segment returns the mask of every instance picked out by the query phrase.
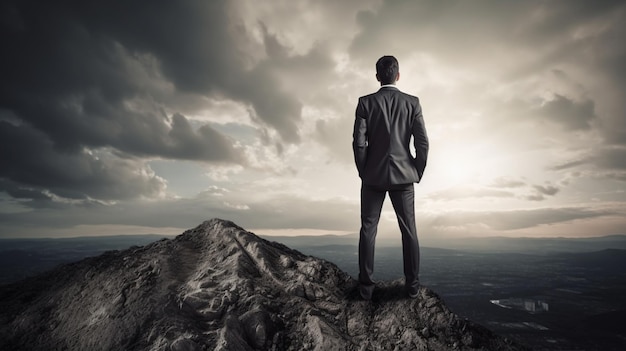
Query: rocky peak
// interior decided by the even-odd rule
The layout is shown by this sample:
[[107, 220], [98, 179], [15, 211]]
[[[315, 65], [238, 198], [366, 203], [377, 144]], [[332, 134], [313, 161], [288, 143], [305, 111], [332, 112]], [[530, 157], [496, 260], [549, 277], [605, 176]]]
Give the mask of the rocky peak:
[[111, 252], [61, 267], [45, 274], [0, 288], [0, 350], [174, 350], [450, 350], [519, 350], [523, 348], [451, 313], [437, 295], [423, 286], [417, 299], [405, 298], [402, 281], [386, 282], [379, 287], [373, 301], [360, 301], [356, 292], [356, 282], [330, 262], [303, 254], [281, 244], [264, 240], [228, 221], [213, 219], [170, 240], [164, 239], [146, 246]]

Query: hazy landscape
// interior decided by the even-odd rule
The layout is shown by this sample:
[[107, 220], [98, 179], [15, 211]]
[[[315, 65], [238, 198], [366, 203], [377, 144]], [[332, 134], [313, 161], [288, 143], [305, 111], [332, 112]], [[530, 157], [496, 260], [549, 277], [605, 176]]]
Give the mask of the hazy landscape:
[[[556, 253], [543, 255], [531, 253], [472, 252], [434, 248], [423, 248], [422, 255], [421, 279], [424, 284], [440, 294], [448, 306], [459, 315], [482, 324], [499, 333], [523, 342], [535, 349], [556, 350], [622, 350], [626, 345], [626, 329], [622, 322], [626, 316], [626, 272], [626, 249], [612, 249], [583, 253]], [[357, 251], [355, 246], [321, 246], [301, 248], [304, 252], [331, 260], [355, 277], [358, 273], [356, 265]], [[376, 273], [379, 280], [386, 280], [402, 277], [400, 247], [380, 247], [376, 253]]]
[[[450, 309], [461, 316], [481, 324], [500, 334], [520, 341], [538, 350], [622, 350], [626, 345], [626, 328], [622, 322], [626, 313], [626, 236], [610, 236], [592, 239], [572, 239], [486, 238], [466, 239], [447, 243], [445, 247], [422, 247], [421, 282], [441, 295]], [[49, 269], [57, 265], [96, 255], [108, 250], [124, 249], [134, 245], [143, 245], [157, 240], [163, 236], [144, 235], [61, 239], [5, 239], [0, 241], [0, 284], [6, 284]], [[356, 236], [298, 237], [265, 237], [270, 240], [281, 242], [304, 253], [329, 260], [355, 278], [357, 274], [357, 257]], [[376, 278], [385, 281], [402, 277], [400, 247], [380, 244], [376, 252]]]

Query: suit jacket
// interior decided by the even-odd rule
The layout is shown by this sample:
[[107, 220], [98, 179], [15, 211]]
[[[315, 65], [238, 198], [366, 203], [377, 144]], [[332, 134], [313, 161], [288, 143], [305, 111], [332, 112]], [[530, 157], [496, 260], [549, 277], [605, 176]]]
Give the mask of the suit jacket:
[[[359, 98], [355, 119], [353, 137], [353, 148], [355, 161], [360, 177], [365, 184], [383, 187], [398, 184], [419, 183], [422, 177], [426, 166], [429, 144], [420, 103], [418, 98], [402, 92], [396, 88], [388, 86], [380, 88], [377, 92]], [[409, 148], [411, 135], [414, 139], [416, 157], [412, 156]]]

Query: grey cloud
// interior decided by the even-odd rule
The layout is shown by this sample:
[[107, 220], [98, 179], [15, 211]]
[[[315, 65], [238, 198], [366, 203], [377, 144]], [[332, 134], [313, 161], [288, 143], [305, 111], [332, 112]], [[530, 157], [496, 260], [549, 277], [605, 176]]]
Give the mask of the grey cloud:
[[[335, 62], [330, 56], [328, 48], [321, 43], [317, 43], [305, 54], [291, 54], [291, 49], [280, 42], [276, 35], [270, 32], [262, 23], [265, 47], [268, 59], [261, 62], [249, 73], [255, 80], [280, 87], [281, 91], [288, 91], [291, 97], [297, 96], [298, 99], [292, 98], [280, 100], [266, 94], [272, 90], [264, 89], [257, 89], [250, 92], [251, 99], [255, 102], [256, 113], [269, 115], [273, 111], [281, 111], [285, 113], [279, 114], [268, 123], [280, 132], [284, 140], [288, 142], [299, 142], [298, 124], [302, 119], [286, 118], [295, 115], [300, 116], [303, 105], [302, 101], [319, 106], [325, 107], [331, 98], [327, 88], [329, 83], [336, 79], [334, 70]], [[244, 92], [251, 90], [246, 86], [242, 86], [238, 90]]]
[[524, 198], [530, 201], [542, 201], [546, 199], [546, 196], [555, 196], [561, 189], [557, 187], [549, 184], [547, 185], [532, 185], [533, 193], [524, 196]]
[[[151, 175], [131, 189], [118, 188], [123, 180], [136, 179], [127, 170], [144, 167], [134, 157], [166, 158], [226, 163], [246, 164], [244, 153], [237, 143], [208, 124], [195, 128], [184, 115], [165, 112], [188, 101], [198, 102], [202, 96], [239, 101], [250, 106], [259, 124], [276, 130], [285, 142], [294, 143], [300, 140], [298, 124], [301, 120], [301, 101], [283, 83], [287, 76], [309, 68], [307, 75], [321, 67], [329, 67], [332, 63], [325, 51], [319, 48], [305, 55], [282, 55], [279, 62], [256, 57], [249, 50], [246, 28], [233, 17], [232, 3], [187, 1], [148, 1], [87, 3], [80, 1], [58, 3], [43, 1], [28, 2], [8, 1], [2, 5], [7, 11], [0, 17], [1, 45], [5, 54], [0, 57], [0, 119], [10, 122], [1, 125], [3, 134], [16, 130], [25, 139], [11, 144], [8, 137], [0, 139], [2, 154], [10, 153], [3, 163], [2, 177], [29, 188], [42, 189], [50, 186], [57, 195], [66, 197], [127, 198], [131, 196], [152, 196], [160, 191], [164, 182]], [[111, 157], [97, 160], [83, 151], [104, 149]], [[282, 47], [278, 41], [271, 43], [270, 36], [266, 35], [267, 53]], [[79, 167], [74, 179], [63, 167]], [[113, 180], [114, 170], [121, 172], [118, 180]]]
[[604, 148], [597, 153], [597, 156], [594, 157], [592, 161], [600, 167], [615, 170], [626, 170], [626, 146], [610, 146]]
[[121, 125], [113, 126], [105, 121], [83, 132], [75, 129], [76, 139], [100, 132], [102, 138], [107, 133], [106, 128], [115, 128], [115, 135], [109, 140], [120, 149], [111, 149], [104, 143], [85, 142], [87, 146], [104, 147], [99, 156], [86, 153], [85, 148], [65, 142], [56, 143], [46, 134], [26, 124], [15, 124], [10, 122], [0, 121], [0, 133], [3, 146], [0, 153], [3, 164], [0, 176], [28, 187], [34, 187], [38, 189], [49, 189], [58, 196], [71, 198], [124, 199], [137, 196], [156, 196], [164, 190], [165, 182], [153, 174], [141, 161], [134, 159], [128, 155], [140, 156], [159, 157], [245, 163], [245, 159], [239, 150], [233, 147], [233, 141], [207, 125], [200, 127], [197, 131], [192, 129], [185, 117], [175, 113], [169, 126], [166, 120], [143, 116], [133, 119], [124, 120]]
[[[228, 97], [251, 105], [259, 121], [275, 129], [286, 142], [295, 143], [299, 141], [298, 123], [301, 119], [301, 103], [298, 97], [284, 89], [276, 71], [280, 71], [281, 66], [271, 66], [274, 57], [259, 60], [258, 46], [248, 47], [250, 40], [248, 30], [235, 14], [236, 10], [234, 3], [218, 1], [203, 2], [193, 1], [174, 2], [164, 1], [146, 1], [129, 3], [119, 2], [114, 5], [104, 4], [101, 13], [93, 17], [93, 22], [98, 26], [95, 30], [113, 34], [114, 38], [133, 51], [146, 52], [155, 56], [159, 62], [163, 72], [181, 91]], [[271, 57], [277, 49], [283, 49], [280, 43], [265, 36], [265, 49]], [[120, 25], [118, 18], [120, 13], [128, 14]]]
[[[456, 57], [466, 59], [475, 57], [480, 48], [484, 48], [488, 44], [481, 36], [488, 35], [485, 26], [498, 27], [496, 22], [503, 21], [511, 14], [503, 13], [503, 17], [491, 15], [498, 10], [498, 3], [491, 3], [492, 7], [487, 12], [486, 7], [490, 4], [481, 4], [462, 2], [420, 1], [383, 1], [382, 5], [375, 11], [366, 10], [358, 13], [356, 20], [360, 26], [361, 30], [351, 43], [350, 52], [354, 60], [361, 60], [371, 67], [377, 58], [385, 54], [394, 54], [399, 58], [402, 71], [402, 56], [414, 51], [420, 51], [433, 53], [442, 58]], [[499, 31], [498, 35], [506, 35], [505, 31]]]
[[232, 146], [234, 142], [208, 125], [203, 125], [195, 132], [186, 118], [180, 114], [173, 114], [171, 128], [168, 133], [168, 138], [164, 138], [163, 142], [159, 145], [167, 145], [167, 148], [158, 153], [172, 158], [183, 159], [209, 160], [229, 162], [246, 163], [239, 151]]
[[536, 193], [534, 194], [526, 195], [525, 198], [526, 200], [533, 201], [541, 201], [545, 200], [545, 196], [544, 196], [540, 193]]
[[21, 186], [18, 184], [7, 179], [0, 178], [0, 190], [6, 193], [12, 197], [17, 199], [38, 200], [43, 200], [46, 202], [52, 200], [50, 194], [47, 194], [39, 190], [32, 188]]
[[622, 173], [615, 172], [611, 172], [605, 175], [605, 176], [610, 179], [614, 179], [620, 181], [626, 182], [626, 172], [620, 172]]
[[[175, 11], [155, 2], [123, 6], [118, 3], [86, 4], [78, 1], [61, 4], [48, 2], [34, 3], [15, 2], [13, 6], [24, 23], [23, 30], [8, 30], [4, 28], [1, 44], [8, 54], [3, 56], [0, 67], [3, 78], [0, 88], [0, 107], [11, 112], [18, 118], [48, 135], [58, 147], [76, 152], [83, 146], [96, 147], [111, 147], [126, 153], [188, 159], [201, 158], [208, 161], [241, 162], [242, 158], [232, 146], [233, 142], [213, 131], [208, 125], [195, 136], [207, 139], [200, 144], [216, 152], [185, 152], [193, 149], [181, 145], [182, 140], [173, 140], [167, 135], [172, 131], [167, 124], [162, 104], [154, 99], [164, 97], [162, 72], [170, 71], [168, 58], [195, 57], [192, 47], [205, 42], [195, 33], [198, 42], [186, 47], [185, 33], [173, 33], [174, 28], [157, 20], [157, 15], [170, 16], [180, 22]], [[211, 79], [198, 71], [190, 72], [199, 62], [176, 62], [182, 70], [189, 70], [189, 77]], [[229, 64], [227, 59], [217, 63], [208, 60], [203, 64], [217, 71], [228, 71], [221, 63]], [[163, 52], [146, 51], [150, 46], [177, 42], [178, 46], [163, 46]], [[178, 82], [184, 90], [190, 87]], [[134, 5], [147, 5], [142, 8]]]
[[353, 116], [354, 112], [352, 113], [330, 121], [320, 120], [316, 121], [316, 136], [318, 141], [324, 146], [330, 150], [330, 157], [344, 163], [353, 163], [354, 161], [352, 150], [350, 146], [352, 138], [352, 131], [354, 120]]
[[514, 192], [497, 189], [493, 189], [485, 187], [456, 186], [451, 188], [433, 193], [428, 195], [427, 198], [434, 200], [444, 200], [448, 201], [450, 200], [454, 201], [463, 198], [511, 198], [516, 196]]
[[472, 186], [462, 185], [456, 186], [427, 195], [427, 198], [437, 201], [452, 201], [460, 199], [473, 198], [519, 198], [532, 201], [542, 201], [546, 199], [546, 196], [555, 196], [561, 189], [550, 184], [542, 185], [531, 185], [524, 181], [518, 179], [507, 177], [500, 177], [493, 180], [489, 186]]
[[550, 195], [550, 196], [554, 195], [559, 192], [559, 188], [556, 187], [551, 185], [541, 186], [543, 185], [533, 185], [533, 188], [543, 195]]
[[133, 225], [155, 227], [175, 227], [188, 228], [207, 219], [217, 217], [232, 220], [247, 228], [268, 228], [277, 229], [304, 228], [338, 230], [356, 230], [358, 226], [358, 204], [335, 199], [321, 200], [312, 200], [290, 195], [277, 195], [264, 201], [246, 200], [244, 194], [215, 195], [215, 191], [211, 190], [194, 198], [166, 199], [146, 203], [133, 200], [108, 205], [96, 203], [74, 205], [70, 204], [60, 204], [54, 207], [43, 208], [36, 212], [20, 213], [0, 213], [0, 228], [21, 225], [28, 223], [37, 228], [63, 228], [68, 226], [67, 210], [71, 209], [72, 215], [81, 219], [70, 224], [78, 223], [84, 225]]
[[[294, 97], [284, 93], [277, 88], [279, 84], [277, 80], [273, 74], [261, 68], [257, 68], [247, 73], [247, 77], [243, 77], [235, 84], [231, 88], [234, 94], [238, 94], [251, 102], [254, 107], [254, 117], [276, 130], [285, 142], [296, 143], [300, 141], [298, 123], [301, 119], [301, 113], [302, 105], [300, 101]], [[271, 89], [266, 86], [273, 86]]]
[[593, 149], [587, 154], [583, 155], [550, 168], [552, 170], [560, 171], [583, 166], [595, 166], [593, 170], [601, 173], [605, 173], [605, 171], [613, 171], [608, 174], [616, 174], [613, 172], [626, 170], [626, 147], [617, 145], [598, 146]]
[[[298, 123], [301, 118], [301, 104], [298, 98], [282, 88], [277, 72], [280, 68], [260, 63], [249, 66], [254, 60], [246, 50], [247, 33], [240, 22], [232, 21], [232, 10], [226, 2], [168, 1], [149, 1], [89, 3], [72, 1], [61, 4], [42, 1], [38, 3], [13, 2], [8, 4], [25, 25], [21, 31], [4, 27], [1, 44], [7, 54], [0, 60], [0, 71], [3, 77], [0, 87], [0, 107], [13, 112], [19, 118], [48, 134], [58, 144], [69, 149], [78, 149], [82, 146], [111, 146], [123, 152], [146, 154], [155, 153], [159, 156], [192, 159], [199, 155], [184, 155], [155, 144], [168, 141], [162, 136], [170, 130], [164, 124], [163, 103], [175, 101], [177, 95], [199, 94], [232, 99], [251, 105], [259, 122], [276, 129], [286, 142], [299, 141]], [[239, 162], [231, 148], [229, 154], [219, 157], [220, 161]], [[208, 161], [216, 160], [215, 154], [204, 154]], [[168, 90], [167, 85], [174, 83], [175, 91]], [[217, 137], [219, 144], [225, 138]]]
[[434, 227], [459, 227], [478, 224], [483, 225], [495, 230], [513, 230], [530, 228], [542, 225], [546, 225], [567, 222], [575, 220], [615, 215], [615, 212], [608, 210], [597, 210], [589, 208], [577, 207], [570, 208], [547, 208], [527, 210], [498, 211], [494, 212], [463, 212], [438, 216], [433, 222]]
[[491, 186], [498, 188], [513, 188], [522, 187], [526, 185], [526, 182], [516, 179], [508, 177], [498, 177], [492, 182]]
[[[54, 192], [45, 187], [25, 185], [6, 179], [0, 179], [0, 195], [3, 191], [15, 201], [14, 206], [18, 204], [21, 209], [18, 213], [26, 213], [32, 215], [37, 212], [33, 212], [30, 210], [43, 211], [58, 211], [73, 210], [79, 207], [96, 211], [108, 201], [93, 198], [85, 194], [80, 194], [78, 190], [69, 192], [65, 189], [53, 189], [61, 191]], [[22, 224], [34, 224], [36, 218], [22, 218]], [[69, 223], [65, 223], [68, 225], [74, 225]], [[16, 216], [15, 212], [11, 215]], [[29, 209], [25, 212], [24, 209]]]
[[625, 5], [620, 0], [590, 2], [583, 0], [547, 3], [543, 1], [504, 2], [496, 0], [472, 1], [409, 1], [385, 0], [376, 11], [361, 11], [356, 18], [362, 30], [353, 41], [349, 51], [357, 58], [374, 50], [384, 49], [403, 53], [416, 50], [443, 54], [439, 57], [474, 64], [477, 58], [497, 60], [499, 51], [512, 45], [519, 47], [532, 48], [535, 52], [542, 47], [548, 48], [553, 47], [556, 42], [571, 38], [571, 31], [577, 28], [583, 23], [594, 20]]
[[564, 162], [550, 168], [552, 170], [564, 170], [587, 164], [589, 162], [589, 158], [580, 158], [582, 159], [577, 159], [569, 161]]
[[524, 190], [530, 188], [532, 193], [524, 195], [517, 196], [530, 201], [542, 201], [546, 199], [546, 196], [553, 196], [557, 194], [561, 189], [551, 184], [541, 185], [531, 185], [526, 182], [521, 180], [508, 177], [499, 177], [492, 182], [491, 186], [497, 188], [514, 189]]
[[[610, 94], [613, 97], [612, 104], [606, 112], [601, 127], [602, 132], [608, 143], [622, 145], [626, 145], [626, 123], [624, 123], [626, 114], [626, 106], [623, 101], [626, 101], [626, 68], [623, 62], [626, 62], [626, 45], [616, 43], [622, 52], [617, 58], [611, 58], [611, 61], [618, 61], [616, 62], [611, 62], [604, 66], [609, 80], [613, 80]], [[625, 14], [623, 22], [626, 23], [626, 16]], [[621, 32], [626, 34], [626, 28]]]
[[540, 113], [552, 121], [560, 124], [570, 130], [589, 130], [591, 127], [591, 122], [596, 118], [594, 110], [595, 110], [595, 105], [593, 101], [589, 100], [578, 102], [572, 100], [562, 95], [556, 94], [553, 100], [548, 101], [539, 109]]
[[558, 187], [553, 185], [549, 184], [543, 185], [529, 185], [530, 189], [530, 193], [525, 195], [521, 195], [520, 197], [530, 201], [542, 201], [546, 199], [546, 197], [555, 196], [561, 189]]
[[16, 126], [0, 120], [0, 138], [6, 147], [0, 148], [0, 157], [4, 165], [0, 169], [0, 177], [5, 185], [3, 190], [15, 197], [41, 200], [51, 197], [44, 192], [48, 191], [60, 197], [74, 199], [84, 199], [91, 198], [108, 200], [133, 198], [139, 196], [153, 197], [160, 194], [165, 189], [165, 182], [140, 161], [120, 158], [106, 153], [95, 155], [87, 151], [69, 152], [56, 148], [46, 135], [26, 126]]

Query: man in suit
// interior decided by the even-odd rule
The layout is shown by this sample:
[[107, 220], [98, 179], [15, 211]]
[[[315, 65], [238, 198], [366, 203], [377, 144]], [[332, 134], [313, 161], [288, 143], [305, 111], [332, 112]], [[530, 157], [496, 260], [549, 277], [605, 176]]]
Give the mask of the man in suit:
[[[376, 62], [376, 77], [382, 86], [377, 92], [359, 98], [356, 110], [353, 138], [353, 149], [356, 166], [362, 182], [361, 193], [361, 225], [359, 243], [359, 292], [362, 298], [367, 300], [371, 299], [375, 284], [372, 278], [374, 263], [375, 240], [382, 207], [386, 193], [388, 193], [395, 211], [402, 236], [403, 265], [405, 277], [405, 285], [408, 295], [413, 298], [417, 297], [419, 286], [419, 247], [416, 229], [414, 209], [414, 192], [413, 183], [419, 183], [425, 170], [429, 146], [419, 98], [403, 93], [394, 85], [400, 77], [398, 61], [392, 56], [383, 56]], [[416, 155], [412, 155], [410, 149], [410, 140], [413, 136]]]

